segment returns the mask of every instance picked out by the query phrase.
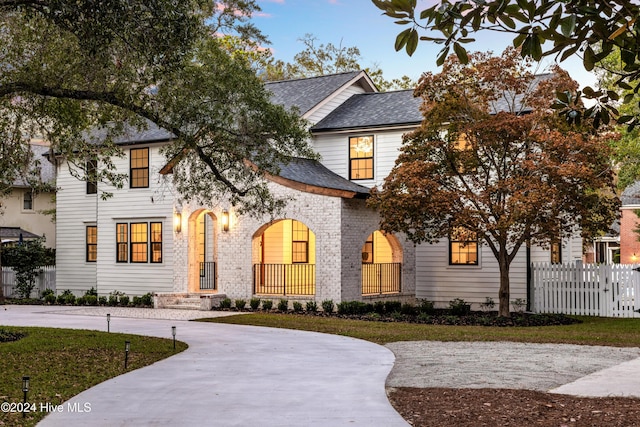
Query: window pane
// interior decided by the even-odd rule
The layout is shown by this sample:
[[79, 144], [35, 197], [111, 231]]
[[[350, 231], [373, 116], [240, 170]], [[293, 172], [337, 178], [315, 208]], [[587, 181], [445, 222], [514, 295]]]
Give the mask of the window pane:
[[24, 194], [23, 210], [32, 210], [33, 208], [33, 194], [31, 191], [26, 191]]
[[116, 259], [117, 262], [128, 262], [128, 224], [124, 223], [120, 223], [116, 225], [117, 254]]
[[130, 149], [130, 188], [145, 188], [149, 186], [149, 148], [143, 148], [141, 149]]
[[373, 155], [374, 151], [373, 142], [373, 136], [363, 136], [361, 137], [353, 137], [349, 138], [350, 175], [350, 179], [373, 179]]
[[86, 226], [86, 262], [95, 262], [97, 259], [97, 226]]
[[293, 260], [292, 258], [293, 263], [308, 263], [308, 242], [293, 242], [293, 254], [292, 252]]
[[162, 263], [162, 223], [151, 223], [151, 263]]
[[451, 231], [450, 240], [450, 264], [468, 264], [477, 265], [478, 263], [478, 246], [476, 234], [464, 228], [458, 228]]
[[131, 223], [131, 262], [138, 263], [144, 263], [148, 261], [148, 238], [147, 223]]

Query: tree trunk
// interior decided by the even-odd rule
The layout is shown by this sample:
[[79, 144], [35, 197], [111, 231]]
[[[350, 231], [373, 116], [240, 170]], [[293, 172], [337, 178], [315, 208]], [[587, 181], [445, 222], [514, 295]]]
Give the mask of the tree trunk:
[[499, 253], [498, 259], [500, 275], [499, 302], [499, 316], [506, 317], [510, 317], [510, 286], [509, 269], [510, 265], [506, 249], [501, 247]]

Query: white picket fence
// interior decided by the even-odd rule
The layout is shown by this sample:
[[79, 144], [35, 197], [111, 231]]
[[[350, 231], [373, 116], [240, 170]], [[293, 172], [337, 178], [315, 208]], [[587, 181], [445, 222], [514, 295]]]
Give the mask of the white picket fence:
[[636, 271], [637, 265], [615, 264], [608, 265], [592, 264], [583, 264], [579, 262], [575, 264], [564, 264], [534, 263], [532, 267], [533, 279], [533, 295], [534, 310], [539, 313], [560, 313], [578, 315], [613, 317], [640, 317], [640, 272]]
[[[43, 266], [38, 269], [38, 275], [35, 283], [35, 287], [31, 294], [31, 297], [35, 298], [39, 297], [44, 290], [49, 289], [56, 290], [56, 266]], [[16, 277], [15, 273], [11, 267], [2, 267], [2, 280], [4, 296], [11, 298], [17, 298], [19, 295], [15, 287], [16, 281]]]

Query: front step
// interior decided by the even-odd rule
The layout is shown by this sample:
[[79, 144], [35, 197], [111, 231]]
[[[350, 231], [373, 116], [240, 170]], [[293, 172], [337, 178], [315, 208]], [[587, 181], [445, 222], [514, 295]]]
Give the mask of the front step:
[[206, 311], [210, 310], [214, 307], [219, 306], [220, 301], [227, 296], [224, 294], [198, 294], [176, 293], [156, 293], [154, 296], [154, 308], [160, 308], [186, 310], [197, 310]]

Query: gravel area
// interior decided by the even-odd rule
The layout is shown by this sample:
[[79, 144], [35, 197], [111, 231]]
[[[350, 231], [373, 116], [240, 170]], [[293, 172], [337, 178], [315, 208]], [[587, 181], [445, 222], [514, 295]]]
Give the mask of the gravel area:
[[436, 387], [459, 388], [502, 388], [547, 391], [597, 371], [640, 357], [640, 348], [627, 348], [571, 345], [561, 344], [541, 344], [502, 342], [452, 342], [419, 341], [390, 343], [385, 346], [395, 353], [396, 360], [393, 368], [387, 379], [387, 387], [406, 387], [427, 388]]

